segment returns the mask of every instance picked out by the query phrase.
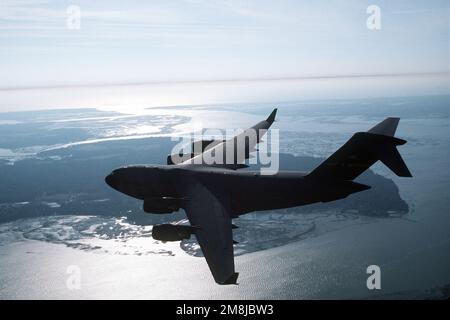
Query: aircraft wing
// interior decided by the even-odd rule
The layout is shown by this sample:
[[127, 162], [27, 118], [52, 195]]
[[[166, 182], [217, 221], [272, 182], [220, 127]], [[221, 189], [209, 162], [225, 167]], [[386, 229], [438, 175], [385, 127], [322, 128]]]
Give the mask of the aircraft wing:
[[212, 192], [209, 188], [199, 181], [195, 181], [186, 186], [186, 190], [189, 201], [186, 202], [184, 208], [191, 225], [195, 227], [195, 235], [205, 257], [209, 267], [216, 282], [220, 284], [236, 284], [238, 273], [235, 272], [231, 217], [228, 210], [229, 202], [220, 192]]
[[[188, 199], [184, 207], [191, 225], [195, 227], [195, 234], [215, 281], [220, 284], [235, 284], [239, 274], [235, 272], [231, 216], [229, 211], [230, 199], [226, 197], [227, 193], [219, 191], [216, 186], [215, 186], [196, 179], [185, 186], [185, 193]], [[256, 146], [275, 120], [277, 109], [274, 109], [267, 119], [260, 122], [236, 136], [207, 149], [203, 153], [183, 162], [183, 164], [200, 164], [236, 170], [246, 166], [241, 164], [249, 157], [251, 152], [256, 151]], [[213, 159], [217, 162], [207, 162]], [[232, 156], [230, 162], [230, 153]]]
[[261, 142], [261, 138], [264, 136], [275, 120], [277, 109], [275, 108], [266, 120], [261, 121], [252, 127], [245, 130], [241, 133], [234, 137], [205, 150], [204, 152], [189, 159], [183, 162], [183, 164], [202, 164], [211, 165], [228, 169], [238, 169], [243, 168], [242, 163], [249, 158], [251, 152], [257, 151], [256, 145]]

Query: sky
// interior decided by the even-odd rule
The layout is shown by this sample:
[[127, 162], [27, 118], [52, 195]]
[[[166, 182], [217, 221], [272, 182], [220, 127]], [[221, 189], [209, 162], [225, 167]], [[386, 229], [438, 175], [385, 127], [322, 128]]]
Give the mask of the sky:
[[[367, 75], [450, 72], [450, 2], [446, 0], [404, 0], [388, 1], [342, 0], [314, 1], [292, 0], [153, 0], [149, 1], [19, 0], [0, 0], [0, 90], [26, 88], [101, 84], [122, 84], [156, 82], [294, 78], [333, 75], [341, 76], [359, 74]], [[369, 4], [380, 7], [380, 30], [370, 30], [367, 26]], [[80, 10], [79, 29], [75, 23], [71, 4]]]

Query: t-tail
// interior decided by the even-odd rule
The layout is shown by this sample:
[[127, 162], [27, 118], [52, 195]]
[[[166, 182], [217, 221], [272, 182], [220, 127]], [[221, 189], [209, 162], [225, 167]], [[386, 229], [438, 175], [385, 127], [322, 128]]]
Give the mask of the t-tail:
[[399, 118], [387, 118], [366, 132], [359, 132], [354, 134], [344, 145], [309, 174], [308, 177], [335, 180], [353, 180], [379, 160], [384, 164], [398, 176], [403, 177], [413, 177], [397, 149], [397, 146], [405, 144], [405, 140], [394, 137], [395, 132], [399, 122]]

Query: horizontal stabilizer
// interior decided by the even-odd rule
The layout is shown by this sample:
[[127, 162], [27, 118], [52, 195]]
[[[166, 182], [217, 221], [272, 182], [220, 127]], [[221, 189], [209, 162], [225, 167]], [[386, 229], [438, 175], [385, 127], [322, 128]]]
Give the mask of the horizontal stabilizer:
[[413, 177], [401, 156], [395, 146], [390, 146], [385, 146], [386, 150], [382, 150], [378, 153], [379, 159], [385, 165], [391, 170], [398, 176], [403, 177]]

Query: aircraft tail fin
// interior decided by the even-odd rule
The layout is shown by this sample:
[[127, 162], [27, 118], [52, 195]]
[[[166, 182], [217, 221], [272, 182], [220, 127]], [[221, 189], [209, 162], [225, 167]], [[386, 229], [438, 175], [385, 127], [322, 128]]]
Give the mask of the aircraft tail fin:
[[339, 149], [309, 174], [308, 177], [317, 177], [336, 180], [353, 180], [362, 173], [379, 160], [397, 175], [403, 177], [410, 177], [412, 176], [396, 147], [405, 144], [406, 141], [393, 136], [395, 132], [400, 118], [387, 118], [366, 132], [359, 132], [355, 134]]

